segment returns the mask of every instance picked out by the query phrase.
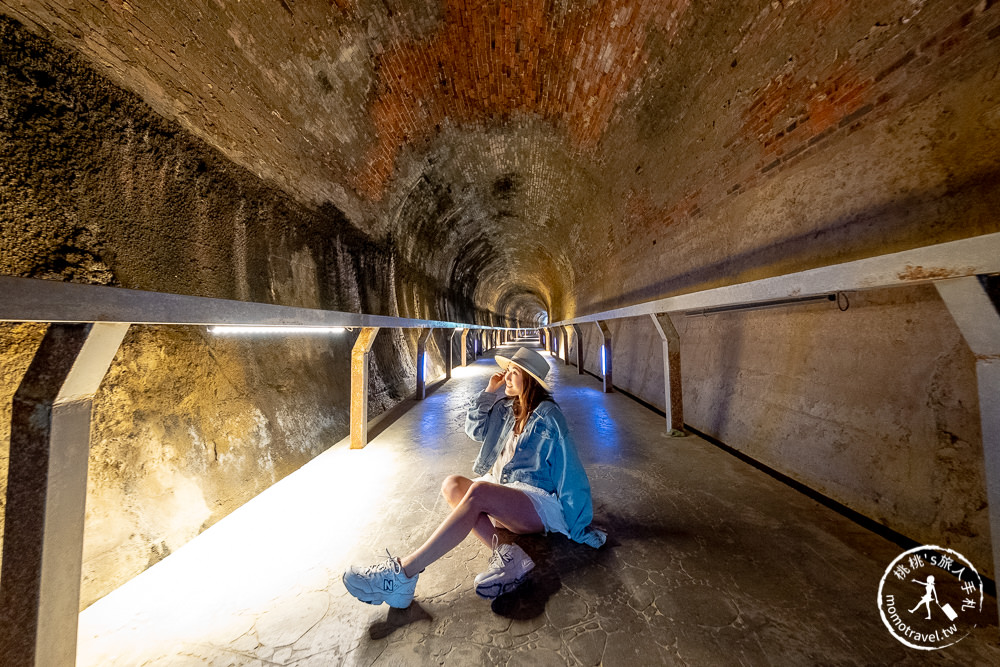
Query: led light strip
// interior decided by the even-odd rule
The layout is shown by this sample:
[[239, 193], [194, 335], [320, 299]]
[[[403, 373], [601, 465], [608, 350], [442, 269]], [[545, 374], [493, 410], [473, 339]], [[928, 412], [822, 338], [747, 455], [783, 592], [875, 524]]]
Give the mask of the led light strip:
[[208, 328], [208, 332], [213, 334], [222, 335], [257, 334], [332, 334], [343, 333], [346, 329], [343, 327], [317, 327], [295, 326], [213, 326]]

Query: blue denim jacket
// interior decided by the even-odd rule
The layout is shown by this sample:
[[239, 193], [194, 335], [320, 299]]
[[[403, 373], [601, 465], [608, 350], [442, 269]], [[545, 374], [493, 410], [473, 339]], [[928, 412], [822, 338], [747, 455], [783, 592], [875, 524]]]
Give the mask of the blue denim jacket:
[[[604, 544], [606, 537], [604, 532], [590, 526], [593, 515], [589, 481], [578, 455], [563, 414], [555, 402], [543, 401], [528, 419], [513, 458], [503, 469], [501, 483], [516, 481], [526, 483], [558, 496], [572, 540], [597, 548]], [[493, 466], [514, 424], [513, 399], [484, 391], [470, 402], [465, 429], [469, 436], [483, 444], [474, 465], [475, 475], [483, 475]]]

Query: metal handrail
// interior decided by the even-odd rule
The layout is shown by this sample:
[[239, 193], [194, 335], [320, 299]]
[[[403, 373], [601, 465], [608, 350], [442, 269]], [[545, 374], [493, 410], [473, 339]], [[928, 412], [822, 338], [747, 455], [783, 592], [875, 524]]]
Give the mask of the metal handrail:
[[418, 319], [296, 307], [112, 287], [6, 276], [0, 276], [0, 322], [122, 323], [139, 324], [332, 327], [431, 328], [455, 328], [483, 330], [514, 330], [518, 327], [499, 327], [447, 321]]
[[1000, 232], [997, 232], [809, 270], [653, 300], [625, 307], [554, 322], [540, 328], [549, 328], [623, 318], [669, 313], [749, 306], [785, 299], [803, 300], [810, 297], [909, 284], [924, 283], [967, 276], [1000, 273]]

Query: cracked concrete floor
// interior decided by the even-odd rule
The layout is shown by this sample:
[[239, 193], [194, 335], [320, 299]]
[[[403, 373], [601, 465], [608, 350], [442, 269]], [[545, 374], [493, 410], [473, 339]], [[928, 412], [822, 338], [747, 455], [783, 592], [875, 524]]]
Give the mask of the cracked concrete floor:
[[78, 665], [213, 665], [626, 665], [1000, 664], [994, 599], [985, 600], [991, 622], [952, 647], [933, 652], [913, 650], [894, 639], [882, 623], [876, 604], [879, 580], [901, 549], [696, 437], [666, 438], [664, 419], [621, 394], [602, 394], [598, 380], [554, 361], [554, 394], [567, 416], [592, 481], [596, 524], [609, 530], [609, 544], [597, 551], [559, 536], [517, 538], [538, 565], [520, 590], [491, 602], [476, 597], [471, 579], [486, 566], [489, 550], [471, 539], [422, 574], [414, 603], [404, 611], [361, 604], [348, 595], [339, 578], [348, 564], [374, 562], [388, 550], [400, 555], [419, 544], [448, 511], [438, 487], [448, 473], [468, 474], [478, 448], [463, 432], [465, 403], [485, 385], [494, 361], [488, 357], [454, 372], [454, 378], [371, 429], [376, 435], [365, 450], [351, 452], [343, 441], [162, 561], [86, 610], [80, 616]]

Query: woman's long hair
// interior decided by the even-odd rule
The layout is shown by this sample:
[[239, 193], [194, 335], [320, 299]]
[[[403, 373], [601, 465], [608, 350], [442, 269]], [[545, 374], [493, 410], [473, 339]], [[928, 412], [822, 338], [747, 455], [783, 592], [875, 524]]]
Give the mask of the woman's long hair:
[[515, 418], [514, 433], [518, 435], [522, 433], [529, 417], [541, 402], [545, 400], [553, 400], [550, 393], [545, 389], [530, 375], [526, 372], [522, 372], [522, 383], [523, 389], [522, 394], [514, 399], [513, 406], [513, 411]]

